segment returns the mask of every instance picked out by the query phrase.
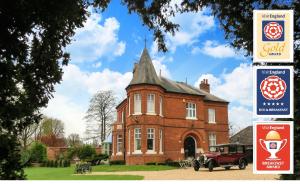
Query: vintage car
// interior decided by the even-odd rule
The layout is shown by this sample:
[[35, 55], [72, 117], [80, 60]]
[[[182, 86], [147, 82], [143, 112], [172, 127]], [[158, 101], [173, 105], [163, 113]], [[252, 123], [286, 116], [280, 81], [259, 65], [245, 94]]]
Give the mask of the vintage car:
[[206, 152], [202, 154], [196, 159], [194, 161], [193, 166], [195, 171], [198, 171], [200, 167], [204, 167], [209, 169], [210, 172], [213, 171], [213, 168], [218, 167], [222, 167], [226, 169], [227, 170], [234, 166], [238, 166], [240, 170], [241, 169], [245, 169], [248, 164], [247, 158], [246, 147], [245, 145], [239, 144], [222, 144], [218, 145], [209, 147], [209, 152]]

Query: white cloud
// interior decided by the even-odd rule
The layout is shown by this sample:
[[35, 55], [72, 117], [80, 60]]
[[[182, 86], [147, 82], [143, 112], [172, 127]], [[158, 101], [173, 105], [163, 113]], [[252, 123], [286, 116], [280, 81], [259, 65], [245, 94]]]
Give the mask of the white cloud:
[[102, 64], [101, 62], [96, 62], [98, 63], [94, 63], [93, 66], [95, 68], [99, 68], [103, 65]]
[[195, 87], [199, 85], [201, 80], [206, 77], [208, 76], [210, 78], [209, 81], [210, 84], [210, 79], [214, 79], [213, 80], [212, 86], [211, 88], [211, 92], [216, 95], [224, 98], [232, 103], [236, 103], [250, 107], [251, 105], [252, 107], [252, 68], [251, 64], [239, 64], [241, 65], [236, 68], [230, 73], [225, 73], [220, 76], [220, 78], [218, 78], [210, 74], [201, 75], [195, 84]]
[[243, 128], [247, 126], [252, 125], [252, 111], [249, 110], [249, 109], [242, 106], [234, 106], [230, 108], [229, 109], [229, 120], [231, 124], [232, 124], [234, 128], [239, 129]]
[[164, 57], [160, 57], [156, 56], [152, 61], [157, 74], [158, 75], [159, 75], [161, 71], [161, 76], [168, 78], [171, 78], [171, 75], [169, 69], [168, 69], [166, 64], [165, 63], [173, 59], [167, 59]]
[[179, 31], [175, 33], [174, 37], [173, 35], [168, 34], [168, 39], [167, 41], [170, 47], [171, 51], [175, 51], [177, 46], [186, 45], [190, 45], [196, 42], [198, 37], [203, 33], [213, 28], [214, 26], [214, 17], [206, 13], [208, 12], [205, 8], [205, 10], [195, 13], [191, 12], [180, 14], [178, 14], [172, 19], [171, 20], [180, 25]]
[[241, 64], [230, 72], [221, 74], [220, 77], [217, 77], [212, 74], [205, 74], [201, 75], [193, 86], [198, 87], [200, 83], [203, 79], [208, 79], [210, 86], [211, 93], [230, 102], [229, 107], [229, 120], [234, 126], [234, 128], [239, 129], [251, 125], [252, 121], [252, 111], [248, 109], [252, 109], [252, 68], [251, 64]]
[[77, 133], [81, 135], [83, 135], [83, 134], [85, 130], [85, 123], [83, 119], [84, 118], [86, 109], [85, 109], [80, 105], [73, 102], [71, 101], [74, 101], [67, 96], [56, 93], [55, 92], [54, 98], [50, 100], [48, 106], [44, 109], [42, 111], [45, 115], [59, 119], [63, 121], [65, 125], [65, 131], [66, 135], [68, 135], [72, 133]]
[[[175, 23], [180, 25], [180, 29], [176, 32], [174, 36], [172, 34], [168, 33], [166, 35], [166, 43], [167, 47], [170, 51], [174, 53], [175, 52], [177, 47], [180, 46], [187, 45], [189, 46], [198, 41], [198, 37], [202, 34], [213, 28], [215, 24], [214, 21], [214, 17], [211, 15], [209, 15], [209, 10], [207, 9], [202, 9], [204, 10], [194, 13], [196, 12], [186, 12], [181, 14], [179, 13], [175, 14], [175, 16], [170, 18], [171, 21]], [[151, 49], [152, 54], [157, 52], [157, 43], [153, 42]]]
[[125, 88], [129, 83], [132, 77], [132, 72], [121, 73], [107, 69], [100, 72], [89, 72], [83, 71], [77, 66], [73, 64], [69, 64], [69, 65], [63, 68], [64, 72], [62, 83], [56, 86], [56, 92], [53, 99], [50, 100], [47, 108], [43, 109], [43, 113], [46, 115], [57, 118], [61, 120], [65, 123], [66, 135], [76, 132], [82, 135], [85, 130], [85, 126], [86, 124], [83, 118], [88, 107], [89, 100], [95, 92], [102, 90], [112, 90], [118, 99], [118, 101], [123, 98], [124, 98], [126, 93]]
[[192, 54], [195, 54], [202, 53], [209, 56], [216, 58], [226, 58], [237, 57], [237, 55], [234, 49], [227, 44], [219, 44], [215, 41], [208, 40], [204, 43], [204, 47], [202, 48], [198, 47], [194, 47], [192, 50]]
[[93, 12], [92, 11], [90, 16], [84, 24], [84, 27], [77, 29], [74, 37], [74, 41], [67, 47], [67, 51], [71, 52], [71, 58], [74, 63], [87, 62], [92, 62], [98, 60], [99, 58], [106, 57], [109, 59], [113, 59], [114, 57], [121, 56], [125, 51], [126, 47], [126, 43], [118, 40], [118, 36], [117, 34], [120, 28], [120, 24], [116, 18], [112, 17], [108, 18], [103, 21], [100, 14]]

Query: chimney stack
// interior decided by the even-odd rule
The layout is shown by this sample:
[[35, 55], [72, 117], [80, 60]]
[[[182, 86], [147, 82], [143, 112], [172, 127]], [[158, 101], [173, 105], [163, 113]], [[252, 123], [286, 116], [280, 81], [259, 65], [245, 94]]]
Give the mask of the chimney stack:
[[203, 79], [200, 84], [199, 87], [200, 89], [205, 91], [209, 93], [210, 93], [210, 86], [208, 82], [208, 79]]

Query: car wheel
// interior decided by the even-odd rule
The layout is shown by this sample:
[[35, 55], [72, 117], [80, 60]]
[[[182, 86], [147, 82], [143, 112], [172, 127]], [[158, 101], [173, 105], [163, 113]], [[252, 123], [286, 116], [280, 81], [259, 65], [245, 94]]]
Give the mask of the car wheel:
[[225, 167], [225, 170], [230, 170], [231, 167]]
[[195, 161], [193, 165], [195, 171], [199, 171], [200, 165], [198, 161]]
[[213, 161], [209, 161], [208, 165], [209, 171], [210, 172], [214, 171], [213, 170], [214, 164], [213, 166]]
[[239, 165], [239, 169], [245, 169], [246, 167], [246, 162], [243, 158], [241, 161], [240, 159]]

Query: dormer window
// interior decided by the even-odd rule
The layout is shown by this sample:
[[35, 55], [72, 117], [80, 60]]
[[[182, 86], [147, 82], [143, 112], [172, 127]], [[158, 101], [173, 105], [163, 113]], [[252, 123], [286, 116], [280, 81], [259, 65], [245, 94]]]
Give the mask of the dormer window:
[[147, 113], [150, 114], [155, 114], [155, 95], [153, 94], [148, 94], [147, 97]]
[[196, 119], [196, 104], [194, 103], [189, 103], [191, 102], [187, 103], [186, 104], [186, 119]]
[[134, 95], [134, 114], [141, 114], [141, 95], [137, 93], [135, 94]]

